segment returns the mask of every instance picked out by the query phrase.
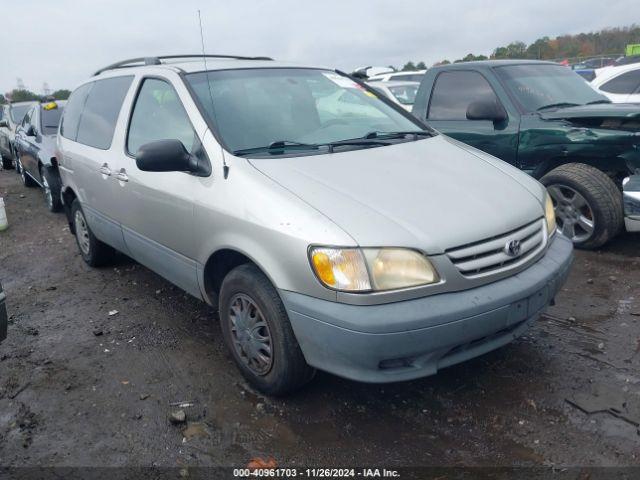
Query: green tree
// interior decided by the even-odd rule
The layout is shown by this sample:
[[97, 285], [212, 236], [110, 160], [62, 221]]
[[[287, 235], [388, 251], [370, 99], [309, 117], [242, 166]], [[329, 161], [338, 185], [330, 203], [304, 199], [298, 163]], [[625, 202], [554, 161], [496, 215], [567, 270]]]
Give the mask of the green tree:
[[0, 94], [0, 105], [3, 105], [7, 103], [7, 101], [6, 97], [2, 94]]
[[402, 71], [416, 71], [417, 69], [415, 65], [412, 61], [409, 61], [403, 66]]
[[57, 100], [67, 100], [71, 93], [71, 91], [66, 89], [60, 89], [55, 91], [50, 95]]
[[417, 63], [416, 68], [418, 70], [426, 70], [427, 68], [427, 67], [424, 61], [420, 61], [422, 62]]
[[460, 59], [454, 61], [454, 63], [467, 62], [472, 61], [476, 61], [487, 60], [488, 58], [487, 56], [483, 55], [475, 55], [472, 53], [468, 53], [464, 58]]
[[8, 95], [11, 102], [16, 102], [40, 100], [41, 97], [33, 92], [25, 89], [13, 89]]

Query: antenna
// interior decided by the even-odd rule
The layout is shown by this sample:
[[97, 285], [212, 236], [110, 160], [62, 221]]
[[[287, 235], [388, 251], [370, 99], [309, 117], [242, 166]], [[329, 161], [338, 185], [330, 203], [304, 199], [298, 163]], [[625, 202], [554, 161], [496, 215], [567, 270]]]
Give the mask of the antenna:
[[[209, 71], [207, 65], [207, 59], [205, 51], [204, 39], [203, 32], [201, 16], [201, 12], [199, 9], [197, 10], [198, 16], [200, 33], [201, 41], [202, 53], [204, 64], [207, 83], [211, 105], [211, 110], [212, 116], [215, 116], [214, 109], [214, 104], [209, 75]], [[223, 168], [223, 173], [224, 179], [228, 178], [229, 171], [229, 167], [226, 162], [224, 152], [222, 152]], [[213, 120], [215, 121], [215, 117]]]

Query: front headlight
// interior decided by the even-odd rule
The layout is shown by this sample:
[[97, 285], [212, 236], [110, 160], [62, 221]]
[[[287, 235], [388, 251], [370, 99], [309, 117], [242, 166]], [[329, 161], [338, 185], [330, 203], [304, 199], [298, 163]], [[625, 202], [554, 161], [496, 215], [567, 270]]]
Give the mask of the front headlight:
[[548, 235], [551, 236], [555, 232], [556, 228], [556, 223], [555, 212], [553, 202], [549, 193], [545, 193], [545, 215]]
[[413, 250], [400, 248], [384, 248], [380, 249], [366, 248], [347, 248], [313, 247], [310, 251], [311, 264], [317, 277], [325, 286], [337, 290], [351, 292], [378, 291], [399, 289], [434, 283], [440, 281], [437, 272], [429, 260], [422, 254]]

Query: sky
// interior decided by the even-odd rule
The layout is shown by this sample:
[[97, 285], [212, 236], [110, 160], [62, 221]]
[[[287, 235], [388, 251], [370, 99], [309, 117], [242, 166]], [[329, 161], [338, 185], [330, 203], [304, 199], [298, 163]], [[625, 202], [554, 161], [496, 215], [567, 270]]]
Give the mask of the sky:
[[453, 60], [471, 53], [489, 55], [495, 47], [518, 40], [529, 43], [540, 37], [594, 31], [607, 27], [626, 26], [636, 21], [637, 0], [541, 0], [531, 1], [497, 0], [491, 1], [475, 0], [306, 0], [91, 0], [21, 0], [18, 8], [8, 8], [15, 0], [0, 0], [0, 10], [4, 19], [0, 24], [0, 93], [16, 88], [18, 77], [31, 90], [42, 93], [44, 81], [53, 89], [72, 88], [99, 68], [123, 59], [166, 54], [202, 53], [197, 11], [201, 10], [206, 53], [270, 56], [278, 60], [337, 68], [347, 71], [366, 65], [402, 65], [408, 61], [424, 61], [429, 65], [446, 58]]

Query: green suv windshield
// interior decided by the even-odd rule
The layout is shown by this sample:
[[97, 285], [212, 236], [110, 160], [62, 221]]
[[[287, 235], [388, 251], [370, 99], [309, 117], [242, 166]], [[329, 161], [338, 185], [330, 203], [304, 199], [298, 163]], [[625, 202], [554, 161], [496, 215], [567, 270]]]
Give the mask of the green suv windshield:
[[577, 74], [569, 68], [560, 65], [542, 64], [544, 65], [525, 64], [496, 67], [495, 71], [507, 88], [511, 91], [525, 111], [530, 113], [541, 109], [600, 103], [608, 103], [607, 98], [597, 92], [591, 87]]
[[[372, 132], [419, 132], [424, 129], [415, 121], [400, 113], [347, 77], [328, 70], [283, 68], [214, 71], [189, 74], [186, 77], [200, 103], [213, 123], [226, 146], [234, 153], [252, 153], [264, 150], [282, 152], [286, 147], [296, 151], [305, 150], [315, 150], [320, 154], [333, 149], [319, 150], [319, 146], [351, 139], [363, 139], [358, 142], [345, 142], [340, 145], [350, 148], [363, 148], [387, 144], [383, 141], [372, 139]], [[424, 137], [399, 135], [396, 141], [409, 141]]]

